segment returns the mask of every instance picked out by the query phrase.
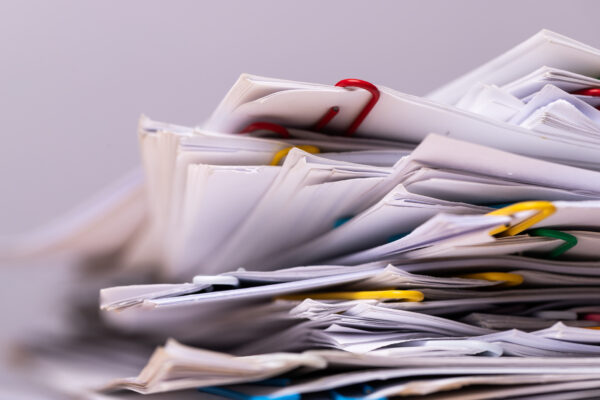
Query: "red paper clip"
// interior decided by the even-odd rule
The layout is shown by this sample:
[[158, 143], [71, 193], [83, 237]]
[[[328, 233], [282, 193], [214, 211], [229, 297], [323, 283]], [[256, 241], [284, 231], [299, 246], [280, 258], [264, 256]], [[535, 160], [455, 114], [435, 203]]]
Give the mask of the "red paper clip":
[[[600, 97], [600, 88], [585, 88], [587, 89], [583, 89], [572, 92], [570, 93], [573, 95], [589, 96], [594, 97]], [[596, 109], [600, 110], [600, 105], [599, 105], [595, 107]]]
[[588, 313], [583, 316], [583, 320], [600, 322], [600, 314], [598, 313]]
[[291, 136], [288, 130], [284, 127], [280, 125], [274, 123], [264, 122], [256, 122], [250, 124], [240, 131], [241, 134], [249, 133], [261, 130], [264, 130], [279, 134], [282, 138], [290, 138]]
[[591, 96], [596, 97], [600, 97], [600, 88], [587, 88], [585, 89], [578, 90], [576, 91], [570, 93], [574, 95]]
[[339, 111], [339, 107], [335, 106], [330, 108], [314, 127], [314, 131], [318, 132], [322, 130], [338, 113]]
[[[369, 82], [357, 79], [345, 79], [338, 82], [335, 86], [342, 87], [355, 87], [367, 90], [371, 93], [371, 99], [354, 120], [344, 135], [348, 136], [352, 135], [356, 131], [363, 121], [373, 108], [380, 98], [380, 93], [376, 86]], [[336, 116], [339, 111], [339, 106], [332, 106], [326, 113], [317, 123], [313, 129], [316, 131], [320, 131]]]

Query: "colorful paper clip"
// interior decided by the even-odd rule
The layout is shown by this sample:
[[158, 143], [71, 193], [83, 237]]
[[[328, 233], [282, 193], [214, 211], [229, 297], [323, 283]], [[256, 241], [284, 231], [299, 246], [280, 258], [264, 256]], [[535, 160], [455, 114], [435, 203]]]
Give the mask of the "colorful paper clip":
[[[198, 388], [197, 391], [235, 400], [298, 400], [302, 399], [302, 395], [298, 394], [292, 394], [280, 396], [258, 395], [251, 395], [235, 390], [227, 388], [214, 386], [216, 387], [208, 387]], [[365, 384], [361, 386], [361, 391], [365, 396], [346, 396], [341, 394], [337, 391], [331, 390], [329, 394], [331, 400], [365, 400], [366, 395], [370, 394], [373, 390], [370, 386]], [[286, 386], [290, 384], [290, 380], [285, 378], [276, 378], [258, 382], [254, 384], [265, 386]], [[387, 400], [386, 396], [373, 400]], [[276, 381], [276, 384], [272, 385], [269, 381]], [[286, 382], [281, 385], [279, 381]]]
[[298, 148], [312, 154], [316, 154], [320, 152], [320, 150], [318, 147], [310, 145], [299, 145], [297, 146], [293, 146], [287, 147], [277, 152], [273, 157], [269, 165], [273, 166], [278, 165], [281, 160], [294, 148]]
[[317, 123], [313, 128], [314, 131], [319, 132], [339, 113], [339, 108], [338, 106], [334, 106], [329, 109]]
[[556, 258], [560, 256], [569, 250], [577, 245], [578, 241], [577, 237], [567, 233], [556, 230], [549, 229], [543, 228], [539, 228], [526, 232], [532, 236], [539, 236], [560, 239], [565, 242], [554, 249], [548, 254], [548, 258]]
[[411, 233], [409, 232], [404, 232], [406, 233], [401, 233], [395, 234], [391, 236], [387, 239], [387, 242], [390, 243], [403, 238], [409, 234]]
[[600, 322], [600, 313], [586, 313], [588, 314], [583, 315], [582, 319], [587, 321], [591, 321]]
[[338, 219], [334, 222], [334, 228], [337, 228], [341, 226], [352, 219], [355, 216], [346, 216]]
[[[366, 384], [361, 386], [362, 395], [353, 395], [349, 396], [347, 395], [343, 395], [336, 390], [330, 390], [330, 398], [333, 400], [365, 400], [367, 395], [373, 392], [373, 388]], [[374, 400], [387, 400], [386, 396], [380, 398], [372, 399]]]
[[268, 131], [279, 134], [282, 138], [290, 138], [291, 136], [288, 130], [284, 127], [280, 125], [274, 123], [266, 122], [256, 122], [250, 124], [240, 131], [241, 134], [250, 133], [263, 130]]
[[299, 301], [307, 299], [320, 300], [403, 300], [413, 302], [419, 302], [423, 300], [424, 296], [422, 292], [413, 290], [375, 290], [373, 291], [358, 291], [336, 292], [326, 292], [306, 293], [285, 295], [277, 297], [277, 299], [295, 301]]
[[[586, 96], [595, 97], [600, 97], [600, 88], [585, 88], [587, 89], [576, 90], [578, 91], [571, 92], [571, 94], [576, 95]], [[599, 105], [595, 107], [595, 108], [600, 110], [600, 105]]]
[[600, 97], [600, 88], [585, 88], [587, 89], [576, 90], [578, 91], [571, 92], [571, 94], [576, 95], [589, 96], [596, 97]]
[[551, 215], [556, 211], [556, 207], [551, 202], [545, 201], [527, 201], [514, 204], [488, 213], [487, 215], [505, 215], [509, 216], [520, 212], [529, 211], [536, 211], [534, 214], [522, 221], [514, 225], [510, 226], [503, 225], [490, 231], [490, 235], [496, 235], [500, 237], [509, 236], [513, 236], [527, 229]]
[[[371, 99], [365, 106], [357, 116], [346, 131], [344, 135], [349, 136], [353, 135], [376, 104], [380, 97], [379, 89], [371, 83], [363, 80], [355, 79], [345, 79], [338, 82], [335, 86], [348, 88], [349, 87], [354, 87], [363, 89], [369, 91], [371, 94]], [[313, 129], [318, 132], [322, 130], [339, 112], [339, 106], [332, 106], [325, 114], [315, 125]]]
[[517, 286], [523, 283], [524, 279], [521, 275], [515, 273], [493, 272], [484, 272], [480, 273], [472, 273], [459, 276], [463, 278], [473, 279], [477, 279], [497, 282], [498, 281], [503, 282], [502, 286]]
[[293, 394], [280, 396], [256, 395], [249, 395], [241, 392], [226, 388], [220, 387], [204, 387], [196, 389], [200, 392], [208, 393], [214, 395], [223, 397], [228, 399], [239, 400], [301, 400], [301, 394]]

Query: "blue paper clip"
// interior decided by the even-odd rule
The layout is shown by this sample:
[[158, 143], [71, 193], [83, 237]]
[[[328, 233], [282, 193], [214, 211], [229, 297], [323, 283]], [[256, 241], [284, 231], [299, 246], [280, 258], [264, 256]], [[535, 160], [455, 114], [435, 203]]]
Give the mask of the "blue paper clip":
[[293, 394], [275, 397], [266, 395], [249, 395], [244, 393], [221, 387], [206, 387], [202, 388], [199, 388], [198, 391], [207, 393], [223, 397], [228, 399], [239, 400], [300, 400], [301, 398], [300, 394]]
[[[303, 397], [299, 394], [291, 394], [280, 396], [258, 395], [250, 395], [230, 389], [221, 387], [205, 387], [196, 389], [200, 392], [203, 392], [223, 397], [228, 399], [239, 400], [301, 400]], [[257, 385], [274, 386], [279, 386], [283, 387], [291, 384], [291, 380], [286, 378], [275, 378], [253, 383]], [[354, 397], [356, 396], [345, 396], [332, 389], [329, 393], [331, 400], [365, 400], [364, 396]], [[361, 386], [361, 390], [365, 396], [371, 393], [375, 390], [370, 386], [365, 384]], [[374, 399], [375, 400], [387, 400], [387, 398], [385, 397]]]

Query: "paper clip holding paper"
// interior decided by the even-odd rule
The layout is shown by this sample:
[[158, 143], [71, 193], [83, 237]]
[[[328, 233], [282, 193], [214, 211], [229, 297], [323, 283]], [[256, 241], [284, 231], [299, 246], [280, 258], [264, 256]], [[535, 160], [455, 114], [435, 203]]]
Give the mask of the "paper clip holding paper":
[[390, 243], [403, 238], [409, 234], [411, 233], [409, 232], [404, 232], [406, 233], [401, 233], [395, 234], [389, 237], [387, 241], [389, 243]]
[[[335, 86], [347, 88], [348, 87], [354, 87], [363, 89], [369, 91], [371, 94], [371, 98], [369, 101], [357, 116], [346, 131], [345, 136], [352, 136], [376, 104], [380, 97], [380, 91], [376, 86], [369, 82], [363, 80], [350, 78], [352, 79], [345, 79], [338, 82]], [[316, 124], [313, 129], [318, 132], [322, 130], [338, 113], [340, 109], [339, 106], [332, 106]]]
[[341, 226], [352, 219], [355, 216], [343, 216], [345, 217], [338, 218], [334, 223], [333, 227], [336, 228], [340, 227]]
[[[587, 88], [585, 89], [578, 90], [570, 93], [573, 95], [577, 95], [595, 97], [600, 97], [600, 88]], [[600, 105], [599, 105], [595, 107], [595, 108], [600, 110]]]
[[539, 236], [552, 238], [559, 239], [563, 240], [564, 242], [554, 249], [548, 254], [548, 258], [556, 258], [560, 256], [569, 250], [577, 245], [578, 241], [577, 237], [567, 233], [556, 230], [549, 229], [543, 228], [539, 228], [526, 232], [533, 236]]
[[520, 275], [515, 273], [495, 272], [483, 272], [479, 273], [472, 273], [459, 276], [463, 278], [473, 279], [477, 279], [497, 282], [495, 281], [503, 282], [502, 286], [517, 286], [523, 283], [524, 278]]
[[299, 301], [307, 299], [320, 300], [403, 300], [411, 302], [419, 302], [424, 299], [424, 295], [422, 292], [414, 290], [375, 290], [371, 291], [357, 291], [335, 292], [326, 292], [304, 293], [278, 296], [277, 299], [295, 301]]
[[240, 131], [242, 134], [246, 133], [250, 133], [263, 130], [268, 131], [279, 134], [282, 138], [290, 138], [291, 136], [288, 130], [284, 127], [278, 124], [267, 122], [256, 122], [250, 124]]
[[256, 395], [251, 395], [230, 389], [221, 387], [205, 387], [197, 389], [198, 391], [215, 395], [230, 399], [237, 400], [301, 400], [301, 394], [292, 394], [280, 396]]
[[573, 95], [578, 95], [596, 97], [600, 97], [600, 88], [588, 88], [584, 89], [581, 89], [570, 93]]
[[534, 214], [512, 226], [503, 225], [490, 231], [490, 235], [497, 235], [501, 237], [506, 236], [513, 236], [531, 227], [551, 215], [556, 211], [556, 207], [549, 201], [527, 201], [514, 204], [488, 213], [487, 215], [504, 215], [508, 216], [525, 211], [535, 211]]
[[317, 123], [313, 128], [314, 131], [319, 132], [339, 113], [340, 108], [338, 106], [334, 106], [329, 109]]
[[600, 313], [586, 313], [588, 314], [583, 315], [582, 319], [587, 321], [591, 321], [600, 322]]
[[269, 165], [274, 166], [278, 165], [281, 160], [294, 148], [298, 148], [309, 153], [314, 154], [320, 153], [320, 149], [318, 147], [310, 145], [300, 145], [296, 146], [290, 146], [278, 151], [273, 157]]

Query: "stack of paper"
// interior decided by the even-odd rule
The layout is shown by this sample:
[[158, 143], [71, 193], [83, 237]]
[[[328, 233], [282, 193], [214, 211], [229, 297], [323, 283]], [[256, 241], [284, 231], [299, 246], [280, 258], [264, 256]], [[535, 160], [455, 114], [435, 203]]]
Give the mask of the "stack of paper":
[[[600, 396], [600, 115], [600, 50], [548, 31], [544, 31], [424, 99], [351, 78], [333, 86], [242, 75], [203, 126], [190, 128], [140, 118], [139, 137], [146, 180], [121, 190], [111, 201], [98, 202], [97, 213], [72, 224], [35, 248], [36, 252], [66, 248], [85, 257], [113, 251], [119, 267], [111, 276], [114, 285], [100, 292], [101, 326], [121, 343], [136, 339], [148, 347], [172, 338], [156, 350], [138, 376], [87, 385], [108, 394], [124, 389], [145, 393], [197, 390], [227, 398], [245, 399], [352, 398], [377, 399], [409, 395], [424, 398], [595, 398]], [[105, 240], [86, 241], [78, 232], [104, 232]]]

